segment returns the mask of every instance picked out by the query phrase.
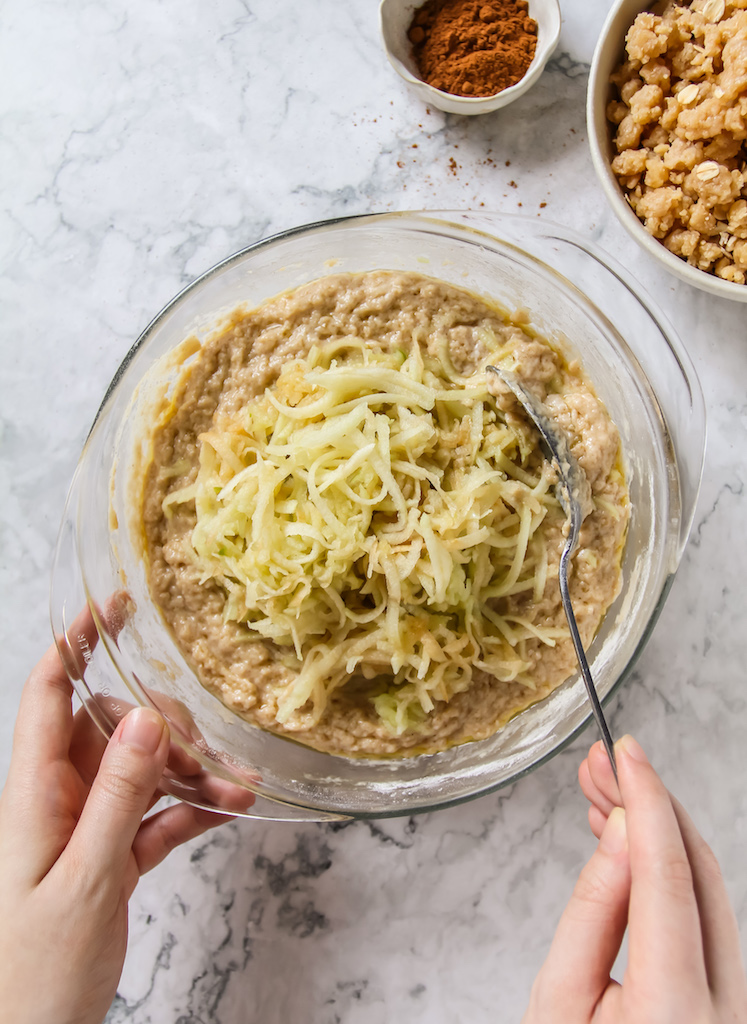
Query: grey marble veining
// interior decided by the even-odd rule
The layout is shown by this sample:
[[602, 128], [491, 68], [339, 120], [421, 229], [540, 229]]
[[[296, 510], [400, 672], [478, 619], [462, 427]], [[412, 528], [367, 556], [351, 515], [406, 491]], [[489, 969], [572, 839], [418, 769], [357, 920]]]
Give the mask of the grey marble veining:
[[[24, 676], [48, 642], [47, 599], [50, 559], [65, 492], [87, 430], [113, 371], [146, 323], [173, 294], [219, 259], [267, 234], [304, 222], [345, 214], [413, 208], [494, 210], [552, 219], [588, 234], [642, 279], [684, 338], [701, 376], [710, 418], [706, 469], [691, 542], [656, 631], [632, 676], [609, 707], [612, 731], [634, 731], [719, 854], [744, 932], [747, 928], [745, 755], [747, 555], [740, 539], [747, 509], [747, 333], [744, 308], [688, 289], [639, 252], [607, 210], [588, 157], [583, 111], [588, 63], [608, 4], [564, 0], [561, 44], [537, 86], [509, 109], [476, 119], [445, 115], [420, 105], [389, 67], [378, 44], [375, 0], [246, 0], [68, 3], [6, 0], [0, 37], [0, 226], [2, 333], [0, 388], [0, 565], [4, 680], [0, 726], [0, 772], [7, 768], [13, 720]], [[239, 821], [181, 850], [142, 882], [132, 902], [130, 950], [109, 1024], [278, 1024], [287, 1020], [331, 1024], [517, 1021], [576, 874], [593, 847], [575, 775], [592, 732], [514, 787], [456, 808], [409, 819], [324, 826]]]

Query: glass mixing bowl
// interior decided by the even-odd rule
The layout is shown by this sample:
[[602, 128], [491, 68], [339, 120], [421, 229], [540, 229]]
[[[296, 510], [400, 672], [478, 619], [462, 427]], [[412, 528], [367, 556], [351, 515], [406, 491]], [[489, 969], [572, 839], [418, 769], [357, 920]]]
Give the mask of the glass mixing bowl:
[[282, 291], [328, 274], [383, 268], [424, 273], [487, 296], [510, 310], [526, 308], [536, 329], [578, 355], [621, 433], [633, 511], [624, 556], [622, 589], [589, 649], [589, 660], [602, 700], [624, 679], [651, 632], [684, 549], [693, 514], [702, 466], [705, 435], [703, 398], [689, 359], [666, 321], [622, 269], [583, 240], [563, 229], [516, 216], [436, 212], [375, 215], [325, 222], [294, 229], [247, 248], [213, 268], [175, 297], [143, 332], [112, 381], [82, 453], [68, 497], [55, 556], [51, 597], [52, 624], [58, 647], [77, 694], [107, 736], [130, 706], [149, 705], [158, 708], [170, 722], [173, 741], [164, 790], [196, 805], [235, 810], [249, 789], [257, 798], [249, 816], [319, 820], [400, 815], [446, 806], [511, 783], [558, 751], [586, 724], [590, 713], [582, 681], [577, 674], [541, 702], [521, 713], [496, 735], [434, 754], [398, 759], [354, 759], [321, 753], [257, 729], [233, 714], [201, 686], [175, 644], [148, 592], [139, 536], [136, 494], [154, 405], [177, 376], [172, 351], [189, 336], [206, 337], [220, 317], [242, 302], [253, 306]]

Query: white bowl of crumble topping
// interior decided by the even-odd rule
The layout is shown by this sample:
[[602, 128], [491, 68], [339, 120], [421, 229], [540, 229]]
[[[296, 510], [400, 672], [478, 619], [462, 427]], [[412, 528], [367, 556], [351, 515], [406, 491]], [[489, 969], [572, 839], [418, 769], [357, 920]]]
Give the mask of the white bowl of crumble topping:
[[592, 61], [587, 103], [587, 119], [592, 159], [601, 184], [615, 214], [634, 239], [671, 272], [689, 284], [724, 298], [747, 303], [747, 11], [730, 0], [670, 0], [650, 6], [638, 0], [617, 0], [604, 26]]

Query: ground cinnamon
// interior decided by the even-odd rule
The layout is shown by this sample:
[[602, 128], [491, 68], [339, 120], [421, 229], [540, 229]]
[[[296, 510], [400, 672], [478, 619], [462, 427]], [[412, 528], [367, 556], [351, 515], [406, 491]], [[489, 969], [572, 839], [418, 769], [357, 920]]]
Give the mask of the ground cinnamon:
[[536, 47], [537, 23], [528, 16], [528, 0], [429, 0], [414, 13], [408, 33], [417, 67], [424, 81], [441, 91], [469, 97], [493, 95], [517, 83], [525, 74], [532, 60]]

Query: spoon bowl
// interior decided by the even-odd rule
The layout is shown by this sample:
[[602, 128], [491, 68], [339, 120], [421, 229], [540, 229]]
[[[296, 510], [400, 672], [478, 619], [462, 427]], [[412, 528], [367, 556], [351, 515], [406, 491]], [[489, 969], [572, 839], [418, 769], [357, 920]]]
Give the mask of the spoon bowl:
[[585, 472], [572, 453], [568, 437], [549, 415], [544, 405], [524, 386], [516, 375], [505, 369], [490, 365], [485, 368], [507, 387], [522, 407], [540, 434], [540, 447], [557, 472], [556, 496], [568, 519], [568, 527], [559, 565], [559, 583], [562, 601], [576, 655], [594, 715], [616, 780], [617, 772], [613, 743], [596, 690], [578, 629], [568, 587], [568, 571], [571, 559], [576, 550], [583, 521], [593, 510], [591, 488]]

